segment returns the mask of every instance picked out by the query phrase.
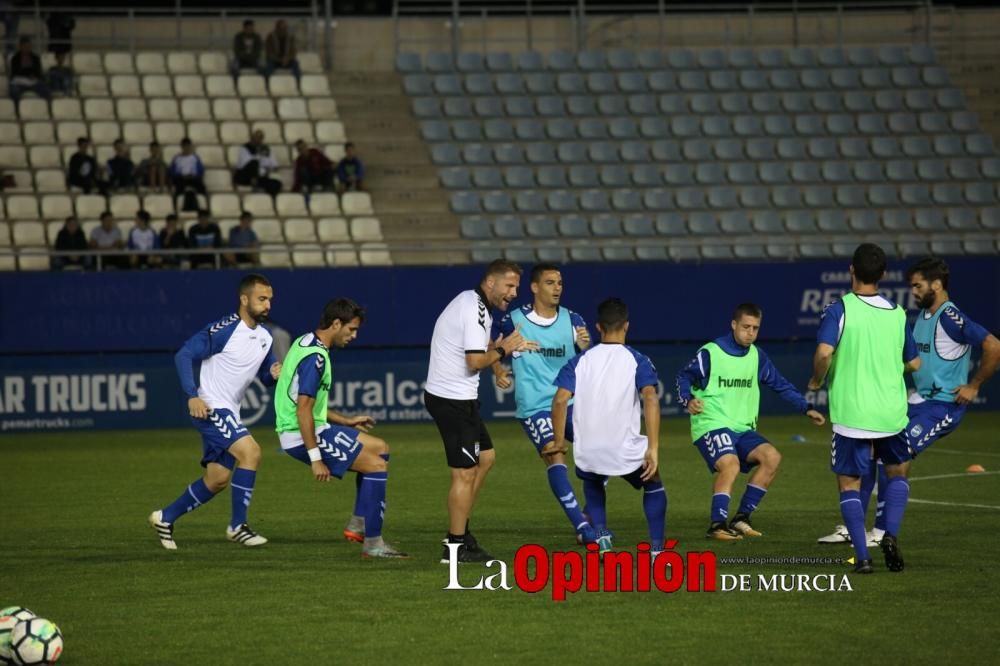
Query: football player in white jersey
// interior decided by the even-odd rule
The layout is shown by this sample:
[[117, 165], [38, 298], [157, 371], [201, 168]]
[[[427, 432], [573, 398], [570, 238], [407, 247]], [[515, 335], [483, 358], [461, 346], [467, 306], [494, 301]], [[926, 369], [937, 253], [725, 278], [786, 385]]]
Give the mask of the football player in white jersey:
[[282, 367], [271, 352], [272, 336], [262, 325], [269, 315], [273, 294], [269, 281], [263, 275], [251, 274], [241, 280], [239, 288], [239, 310], [205, 327], [189, 339], [174, 357], [182, 387], [188, 398], [188, 409], [193, 424], [202, 437], [204, 476], [190, 484], [173, 503], [152, 513], [148, 520], [165, 549], [177, 549], [173, 536], [174, 523], [178, 518], [210, 501], [228, 485], [232, 485], [232, 518], [226, 532], [228, 540], [247, 546], [262, 546], [268, 540], [252, 530], [245, 522], [261, 457], [261, 449], [240, 420], [240, 406], [246, 389], [258, 377], [265, 385], [274, 386]]

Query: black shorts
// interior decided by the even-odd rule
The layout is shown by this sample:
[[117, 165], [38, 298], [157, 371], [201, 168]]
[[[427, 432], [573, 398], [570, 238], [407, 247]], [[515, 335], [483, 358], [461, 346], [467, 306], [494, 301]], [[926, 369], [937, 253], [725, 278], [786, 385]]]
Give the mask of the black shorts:
[[479, 412], [480, 404], [479, 400], [457, 400], [439, 397], [425, 391], [424, 396], [425, 406], [435, 422], [441, 435], [444, 444], [448, 466], [454, 468], [469, 468], [477, 466], [481, 452], [493, 449], [493, 445]]

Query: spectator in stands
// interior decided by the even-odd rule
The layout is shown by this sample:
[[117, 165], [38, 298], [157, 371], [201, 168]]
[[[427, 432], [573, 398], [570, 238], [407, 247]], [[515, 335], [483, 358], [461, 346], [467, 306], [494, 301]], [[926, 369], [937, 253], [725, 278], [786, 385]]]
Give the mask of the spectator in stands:
[[203, 180], [205, 171], [203, 163], [194, 150], [193, 144], [188, 137], [184, 137], [181, 142], [181, 153], [175, 156], [171, 162], [168, 170], [174, 190], [174, 197], [184, 195], [182, 210], [194, 210], [198, 209], [196, 193], [207, 196]]
[[61, 12], [53, 12], [48, 15], [47, 21], [49, 45], [49, 51], [57, 56], [57, 61], [60, 54], [64, 56], [72, 50], [72, 33], [76, 26], [75, 20], [71, 15]]
[[[231, 228], [229, 236], [229, 247], [244, 250], [255, 250], [259, 248], [258, 238], [252, 228], [253, 216], [249, 211], [242, 211], [238, 226]], [[249, 264], [256, 265], [259, 261], [259, 252], [246, 252], [226, 254], [227, 263], [234, 265], [239, 264]]]
[[[87, 240], [78, 220], [75, 216], [68, 216], [65, 221], [64, 225], [57, 234], [54, 249], [59, 252], [72, 251], [86, 252], [89, 248]], [[90, 264], [90, 257], [83, 255], [52, 256], [51, 265], [53, 270], [59, 270], [71, 267], [88, 268]]]
[[150, 188], [158, 192], [166, 191], [167, 186], [167, 165], [163, 158], [161, 146], [155, 141], [149, 144], [149, 156], [140, 162], [135, 173], [135, 179], [138, 185]]
[[294, 144], [298, 155], [294, 165], [294, 180], [293, 191], [307, 193], [314, 190], [332, 190], [334, 186], [335, 165], [319, 148], [315, 147], [310, 148], [304, 140], [300, 139]]
[[263, 41], [257, 32], [256, 34], [254, 20], [244, 20], [242, 31], [235, 35], [233, 43], [234, 58], [231, 64], [231, 70], [234, 81], [238, 79], [241, 69], [252, 69], [265, 76], [268, 72], [261, 64], [261, 57], [263, 49]]
[[256, 130], [251, 133], [250, 141], [242, 146], [239, 153], [234, 174], [234, 182], [238, 185], [250, 185], [255, 191], [264, 190], [273, 197], [280, 192], [282, 185], [281, 181], [271, 177], [270, 173], [278, 167], [268, 145], [264, 143], [264, 131]]
[[[189, 247], [194, 249], [221, 248], [222, 244], [221, 230], [217, 224], [211, 221], [208, 210], [202, 209], [198, 211], [198, 221], [189, 231]], [[214, 254], [193, 254], [190, 259], [191, 267], [195, 268], [204, 266], [213, 267], [217, 264]]]
[[[177, 214], [169, 214], [166, 218], [165, 227], [160, 231], [159, 238], [160, 247], [165, 250], [176, 250], [183, 249], [188, 247], [188, 242], [183, 230], [179, 227]], [[181, 254], [163, 255], [163, 264], [167, 266], [179, 266], [182, 258]]]
[[297, 57], [295, 38], [288, 30], [286, 21], [278, 20], [275, 25], [275, 29], [266, 38], [266, 55], [267, 59], [266, 76], [270, 76], [277, 69], [289, 69], [299, 83], [301, 78], [301, 72]]
[[114, 143], [114, 156], [106, 162], [110, 190], [134, 189], [136, 184], [135, 177], [135, 166], [130, 157], [128, 148], [123, 139], [119, 138]]
[[360, 191], [364, 189], [363, 185], [364, 173], [364, 165], [361, 159], [357, 157], [354, 151], [354, 144], [349, 142], [345, 144], [345, 157], [341, 159], [337, 166], [336, 174], [338, 179], [337, 190], [341, 193], [348, 190], [353, 190]]
[[63, 52], [59, 52], [54, 54], [56, 62], [48, 71], [48, 84], [51, 92], [62, 95], [71, 96], [75, 95], [75, 72], [72, 67], [66, 64], [67, 53]]
[[[160, 245], [158, 235], [150, 226], [151, 215], [146, 210], [140, 210], [136, 213], [135, 226], [129, 232], [127, 245], [129, 250], [139, 252], [159, 249]], [[161, 259], [160, 255], [138, 254], [133, 254], [128, 257], [132, 267], [146, 268], [160, 265]]]
[[8, 70], [10, 78], [9, 87], [10, 95], [16, 105], [24, 92], [31, 91], [43, 98], [49, 99], [50, 95], [43, 73], [40, 57], [32, 51], [31, 41], [30, 37], [22, 36], [18, 43], [18, 51], [11, 57]]
[[96, 190], [107, 197], [107, 187], [101, 176], [96, 159], [90, 154], [91, 146], [89, 138], [81, 137], [77, 140], [78, 151], [71, 156], [67, 173], [67, 187], [74, 187], [82, 189], [85, 194], [89, 194]]
[[[90, 248], [96, 250], [120, 250], [124, 248], [124, 244], [121, 232], [108, 210], [101, 214], [100, 226], [91, 231]], [[125, 256], [101, 256], [98, 261], [105, 268], [126, 268], [128, 263]]]

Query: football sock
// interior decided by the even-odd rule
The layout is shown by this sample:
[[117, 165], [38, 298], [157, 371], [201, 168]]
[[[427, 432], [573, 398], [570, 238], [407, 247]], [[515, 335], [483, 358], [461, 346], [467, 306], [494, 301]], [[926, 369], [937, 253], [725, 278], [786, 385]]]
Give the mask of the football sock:
[[547, 475], [550, 488], [562, 507], [574, 530], [579, 530], [586, 521], [583, 516], [573, 488], [570, 482], [566, 465], [557, 463], [550, 465], [547, 469]]
[[591, 523], [598, 532], [606, 528], [607, 519], [606, 516], [606, 494], [604, 480], [600, 478], [596, 479], [589, 479], [583, 479], [583, 489], [590, 518]]
[[[860, 496], [862, 504], [862, 509], [866, 517], [870, 504], [871, 496], [875, 487], [877, 475], [876, 469], [876, 465], [870, 465], [866, 474], [861, 477], [861, 481]], [[881, 483], [879, 489], [881, 493]]]
[[361, 498], [362, 514], [365, 520], [365, 538], [375, 538], [381, 536], [385, 505], [387, 478], [388, 472], [377, 472], [375, 473], [367, 473], [363, 475], [359, 494]]
[[909, 486], [908, 481], [905, 477], [899, 476], [888, 480], [885, 493], [886, 497], [884, 510], [885, 518], [885, 532], [894, 536], [898, 535], [909, 496]]
[[875, 527], [886, 532], [886, 502], [888, 489], [890, 484], [890, 480], [884, 466], [881, 462], [878, 465], [878, 479], [877, 498]]
[[666, 492], [661, 480], [645, 482], [643, 489], [643, 508], [648, 524], [651, 549], [658, 551], [663, 549], [665, 529], [666, 513], [668, 501]]
[[728, 517], [728, 510], [730, 499], [730, 495], [726, 493], [717, 493], [712, 496], [711, 513], [710, 521], [713, 523], [726, 521]]
[[[352, 515], [352, 519], [363, 519], [361, 494], [360, 492], [363, 474], [358, 472], [355, 479], [356, 491], [356, 497]], [[386, 453], [378, 455], [388, 463], [391, 454]]]
[[215, 495], [209, 491], [203, 479], [198, 479], [187, 487], [183, 493], [171, 504], [162, 510], [163, 522], [169, 523], [173, 523], [180, 517], [206, 503], [212, 499]]
[[232, 510], [232, 516], [230, 526], [234, 529], [247, 522], [247, 513], [252, 497], [257, 471], [238, 468], [234, 470], [231, 482]]
[[744, 514], [748, 516], [757, 508], [767, 492], [767, 489], [753, 484], [748, 484], [742, 497], [740, 503], [738, 513]]
[[855, 490], [840, 491], [840, 507], [844, 523], [851, 537], [857, 560], [870, 560], [867, 544], [867, 538], [865, 528], [865, 516], [863, 512], [859, 491]]

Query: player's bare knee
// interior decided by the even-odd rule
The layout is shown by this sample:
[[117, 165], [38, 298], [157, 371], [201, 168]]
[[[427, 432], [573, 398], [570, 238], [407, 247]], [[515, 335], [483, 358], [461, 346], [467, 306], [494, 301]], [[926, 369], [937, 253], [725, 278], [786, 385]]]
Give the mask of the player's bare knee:
[[776, 473], [780, 465], [782, 458], [782, 456], [776, 448], [770, 448], [772, 449], [766, 452], [762, 465], [767, 469], [773, 473]]
[[715, 467], [720, 475], [728, 477], [730, 476], [735, 477], [739, 472], [739, 461], [737, 457], [733, 455], [727, 455], [717, 460]]
[[470, 467], [466, 468], [452, 468], [452, 482], [462, 485], [471, 485], [474, 483], [477, 473], [477, 467]]

